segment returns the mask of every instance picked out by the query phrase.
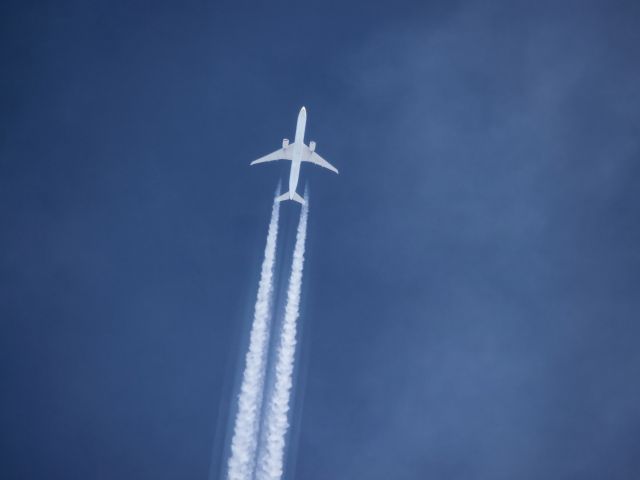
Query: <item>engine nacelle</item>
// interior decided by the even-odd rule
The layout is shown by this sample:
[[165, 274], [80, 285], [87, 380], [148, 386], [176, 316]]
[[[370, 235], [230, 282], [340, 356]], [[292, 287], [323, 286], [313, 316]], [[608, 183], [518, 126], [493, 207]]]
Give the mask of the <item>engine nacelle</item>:
[[282, 148], [286, 148], [289, 144], [289, 139], [285, 139], [287, 138], [283, 139], [282, 144]]
[[316, 142], [314, 141], [310, 141], [309, 146], [310, 151], [313, 152], [315, 151], [316, 146]]

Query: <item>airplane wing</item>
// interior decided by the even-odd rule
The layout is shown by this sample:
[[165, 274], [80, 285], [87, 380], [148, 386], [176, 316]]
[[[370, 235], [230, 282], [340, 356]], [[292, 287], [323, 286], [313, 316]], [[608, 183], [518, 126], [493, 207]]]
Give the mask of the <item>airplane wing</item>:
[[328, 169], [337, 174], [339, 173], [337, 169], [327, 161], [324, 159], [314, 151], [312, 153], [309, 148], [309, 155], [304, 161], [310, 162], [321, 167]]
[[269, 154], [265, 156], [259, 158], [251, 162], [250, 165], [253, 165], [266, 162], [280, 160], [292, 160], [292, 148], [289, 146], [287, 146]]

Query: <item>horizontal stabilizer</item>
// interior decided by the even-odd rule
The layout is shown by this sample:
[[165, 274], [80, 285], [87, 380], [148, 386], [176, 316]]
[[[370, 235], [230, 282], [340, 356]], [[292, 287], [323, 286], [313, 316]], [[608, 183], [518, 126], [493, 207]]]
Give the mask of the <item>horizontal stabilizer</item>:
[[294, 192], [292, 201], [293, 200], [303, 205], [305, 204], [305, 200], [301, 196]]
[[301, 196], [294, 192], [292, 196], [291, 197], [290, 192], [286, 192], [276, 198], [276, 201], [281, 202], [287, 200], [292, 200], [297, 202], [303, 205], [305, 204], [305, 200]]

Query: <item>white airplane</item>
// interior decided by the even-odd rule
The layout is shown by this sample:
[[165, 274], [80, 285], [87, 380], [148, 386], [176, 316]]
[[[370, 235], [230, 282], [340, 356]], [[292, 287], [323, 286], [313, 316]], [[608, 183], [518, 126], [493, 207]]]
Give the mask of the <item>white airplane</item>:
[[277, 197], [276, 201], [292, 200], [302, 204], [306, 203], [304, 199], [296, 193], [296, 189], [298, 182], [301, 164], [303, 162], [309, 162], [328, 169], [338, 174], [338, 170], [315, 152], [316, 142], [311, 140], [308, 146], [304, 144], [304, 136], [306, 124], [306, 108], [302, 107], [298, 116], [294, 143], [290, 144], [288, 139], [283, 139], [282, 148], [274, 152], [253, 161], [250, 165], [279, 160], [287, 160], [291, 161], [291, 165], [289, 181], [289, 191]]

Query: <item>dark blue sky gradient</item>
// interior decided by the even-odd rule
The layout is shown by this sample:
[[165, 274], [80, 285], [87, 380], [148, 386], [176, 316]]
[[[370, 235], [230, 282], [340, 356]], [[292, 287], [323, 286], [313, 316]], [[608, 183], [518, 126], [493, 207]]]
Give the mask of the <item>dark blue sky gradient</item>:
[[[253, 159], [279, 147], [283, 136], [292, 138], [299, 107], [308, 107], [307, 139], [318, 140], [318, 151], [341, 170], [340, 176], [306, 166], [302, 171], [311, 188], [310, 234], [302, 317], [304, 337], [288, 479], [409, 479], [631, 479], [640, 476], [640, 223], [640, 7], [633, 1], [509, 2], [505, 1], [379, 2], [116, 2], [79, 0], [71, 2], [3, 2], [0, 8], [0, 372], [0, 476], [4, 479], [204, 479], [221, 471], [229, 407], [253, 304], [273, 190], [286, 166], [247, 167]], [[283, 234], [291, 239], [299, 207], [290, 201], [283, 205]]]

